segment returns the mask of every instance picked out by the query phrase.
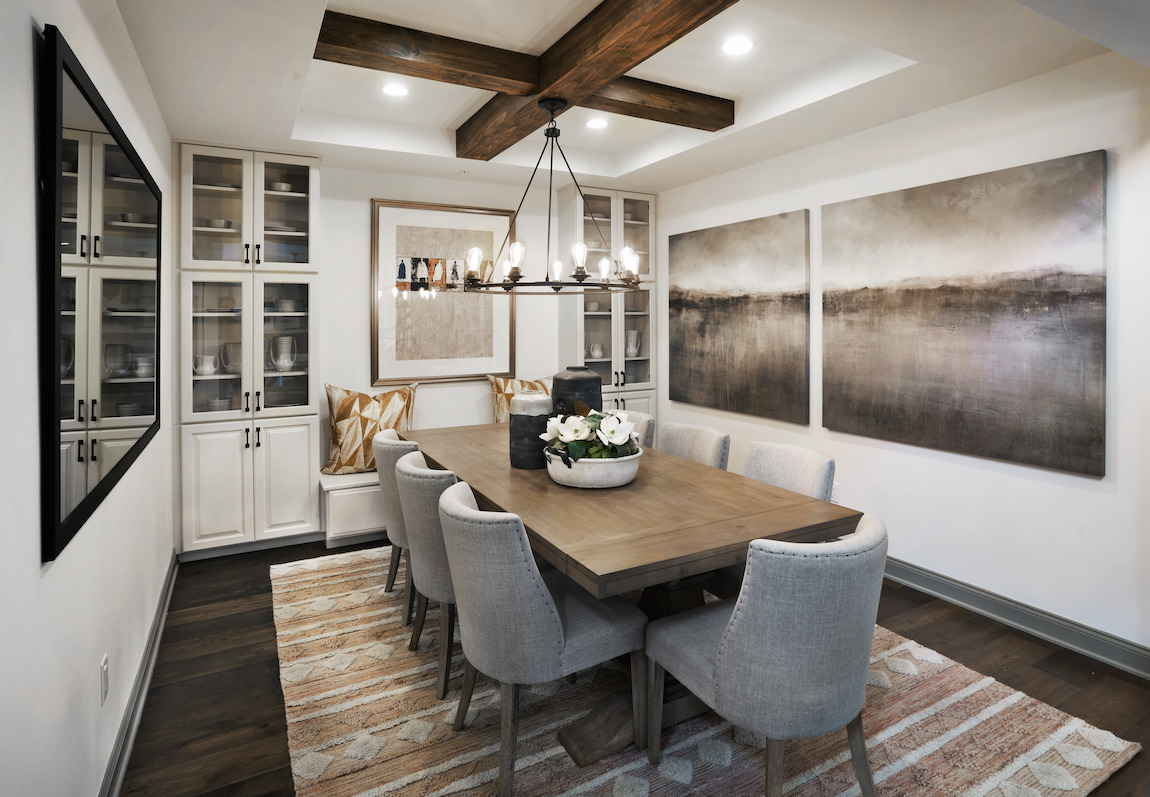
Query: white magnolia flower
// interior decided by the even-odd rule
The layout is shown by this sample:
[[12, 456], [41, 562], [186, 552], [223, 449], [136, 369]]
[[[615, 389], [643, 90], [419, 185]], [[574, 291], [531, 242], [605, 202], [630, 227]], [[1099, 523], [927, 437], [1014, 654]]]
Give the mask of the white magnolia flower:
[[624, 411], [615, 411], [610, 414], [615, 417], [621, 422], [628, 422], [628, 414]]
[[591, 435], [591, 428], [587, 421], [584, 417], [572, 415], [563, 420], [559, 425], [557, 430], [558, 436], [561, 442], [568, 443], [575, 441], [588, 439]]
[[546, 431], [539, 436], [541, 440], [548, 441], [548, 442], [553, 439], [559, 437], [559, 432], [562, 419], [561, 416], [556, 416], [548, 419]]
[[597, 435], [604, 444], [611, 445], [622, 445], [627, 443], [631, 438], [634, 431], [634, 424], [621, 419], [616, 415], [607, 415], [601, 421]]

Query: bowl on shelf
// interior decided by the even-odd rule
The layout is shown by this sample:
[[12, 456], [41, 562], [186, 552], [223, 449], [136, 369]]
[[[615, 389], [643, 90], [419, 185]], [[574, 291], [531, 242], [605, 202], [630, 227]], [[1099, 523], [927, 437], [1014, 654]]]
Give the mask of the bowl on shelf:
[[225, 219], [207, 219], [207, 226], [215, 228], [230, 228], [232, 223], [231, 220]]
[[118, 416], [123, 417], [140, 415], [141, 411], [141, 404], [134, 402], [116, 404]]
[[135, 213], [122, 213], [120, 214], [122, 221], [132, 223], [142, 223], [146, 222], [146, 218], [143, 214]]
[[281, 182], [269, 182], [269, 190], [284, 192], [289, 192], [293, 189], [291, 183]]
[[220, 399], [212, 399], [208, 401], [209, 410], [214, 412], [231, 410], [232, 404], [232, 399], [222, 398]]
[[279, 298], [276, 303], [277, 309], [282, 312], [295, 312], [297, 307], [295, 299], [285, 298]]

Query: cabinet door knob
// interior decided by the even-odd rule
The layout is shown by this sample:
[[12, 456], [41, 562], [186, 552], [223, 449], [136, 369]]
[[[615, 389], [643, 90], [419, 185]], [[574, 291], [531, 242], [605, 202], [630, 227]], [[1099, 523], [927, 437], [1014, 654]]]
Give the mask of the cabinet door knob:
[[101, 256], [99, 251], [100, 237], [98, 234], [93, 237], [93, 258], [100, 258]]
[[95, 422], [98, 420], [97, 413], [97, 399], [91, 399], [91, 421]]
[[98, 440], [94, 440], [91, 441], [89, 454], [91, 463], [97, 461], [97, 446]]
[[79, 254], [82, 259], [87, 257], [86, 247], [87, 239], [87, 234], [82, 234], [80, 237], [80, 252]]
[[261, 397], [261, 391], [256, 391], [255, 394], [256, 403], [255, 406], [255, 411], [257, 412], [261, 411], [261, 403], [260, 405]]
[[626, 410], [626, 403], [625, 398], [621, 400], [621, 405], [623, 410]]
[[85, 442], [81, 439], [78, 443], [78, 455], [77, 462], [84, 462], [85, 460], [84, 452]]
[[619, 373], [620, 377], [620, 386], [625, 386], [626, 382], [626, 374], [625, 372], [621, 372]]
[[244, 408], [244, 412], [251, 412], [250, 405], [250, 392], [244, 392], [244, 400], [245, 404]]
[[261, 429], [260, 427], [256, 427], [256, 447], [261, 447], [261, 442], [260, 435]]
[[250, 439], [250, 428], [245, 428], [245, 449], [251, 448]]
[[78, 422], [85, 422], [84, 408], [85, 400], [81, 399], [78, 402]]
[[245, 255], [244, 264], [250, 264], [250, 244], [245, 243], [244, 248], [245, 246]]
[[257, 265], [261, 264], [261, 256], [260, 252], [261, 248], [261, 244], [256, 243], [255, 246], [255, 264]]

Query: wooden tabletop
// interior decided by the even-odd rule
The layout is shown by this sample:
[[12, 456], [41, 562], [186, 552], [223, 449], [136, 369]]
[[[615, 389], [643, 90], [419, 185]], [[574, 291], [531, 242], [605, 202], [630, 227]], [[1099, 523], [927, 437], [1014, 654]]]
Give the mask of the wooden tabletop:
[[824, 541], [852, 532], [862, 513], [652, 449], [644, 449], [636, 479], [624, 487], [594, 490], [565, 487], [552, 481], [545, 470], [523, 470], [510, 467], [508, 423], [402, 432], [402, 438], [417, 442], [429, 462], [452, 471], [471, 486], [481, 508], [518, 514], [525, 524], [534, 551], [599, 598], [672, 581], [745, 561], [749, 541], [764, 537], [803, 542]]

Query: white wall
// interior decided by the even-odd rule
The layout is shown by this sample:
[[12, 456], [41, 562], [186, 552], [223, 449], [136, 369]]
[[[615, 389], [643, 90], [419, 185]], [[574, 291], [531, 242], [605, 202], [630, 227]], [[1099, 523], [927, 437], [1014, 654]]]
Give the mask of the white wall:
[[[321, 186], [320, 299], [318, 359], [321, 382], [374, 394], [390, 388], [371, 386], [370, 340], [371, 330], [370, 264], [371, 200], [377, 198], [466, 206], [515, 209], [526, 185], [496, 185], [467, 180], [442, 180], [329, 168], [321, 168]], [[414, 423], [415, 429], [492, 422], [491, 393], [487, 379], [476, 381], [436, 383], [422, 381], [416, 392]], [[557, 309], [554, 297], [516, 297], [516, 375], [521, 378], [547, 377], [557, 371]], [[527, 244], [529, 261], [533, 251], [542, 264], [546, 239], [545, 197], [532, 202], [533, 190], [516, 224], [517, 236]], [[321, 426], [325, 440], [320, 450], [326, 458], [327, 413], [326, 398], [321, 398]], [[553, 236], [557, 234], [557, 224], [552, 223]]]
[[[1150, 291], [1150, 100], [1150, 71], [1111, 54], [977, 98], [659, 194], [660, 329], [667, 329], [667, 240], [669, 235], [804, 208], [811, 208], [811, 426], [802, 427], [668, 401], [667, 340], [661, 339], [659, 419], [718, 425], [732, 434], [731, 470], [741, 471], [748, 441], [762, 438], [810, 446], [835, 456], [842, 503], [882, 517], [891, 532], [891, 556], [1135, 642], [1150, 646], [1150, 498], [1144, 497], [1150, 470], [1150, 413], [1145, 348], [1150, 336], [1150, 314], [1144, 310]], [[831, 432], [821, 427], [821, 205], [1098, 149], [1109, 152], [1107, 273], [1108, 277], [1107, 447], [1105, 479], [1087, 478], [1009, 463], [956, 455]]]
[[[0, 141], [4, 155], [0, 160], [0, 229], [3, 296], [0, 337], [3, 342], [5, 389], [0, 392], [0, 417], [6, 418], [0, 498], [4, 549], [0, 562], [0, 632], [4, 651], [0, 666], [0, 793], [68, 797], [97, 794], [121, 723], [173, 551], [172, 462], [173, 419], [171, 393], [162, 395], [160, 433], [57, 560], [41, 565], [40, 547], [36, 313], [35, 181], [33, 93], [33, 37], [46, 23], [58, 26], [161, 187], [167, 204], [170, 197], [169, 137], [113, 0], [5, 0], [0, 5]], [[162, 248], [163, 274], [161, 304], [166, 315], [161, 353], [165, 363], [173, 362], [171, 251], [167, 237]], [[111, 686], [107, 702], [101, 708], [98, 667], [104, 653], [109, 654]], [[170, 203], [165, 205], [164, 229], [171, 230]]]

